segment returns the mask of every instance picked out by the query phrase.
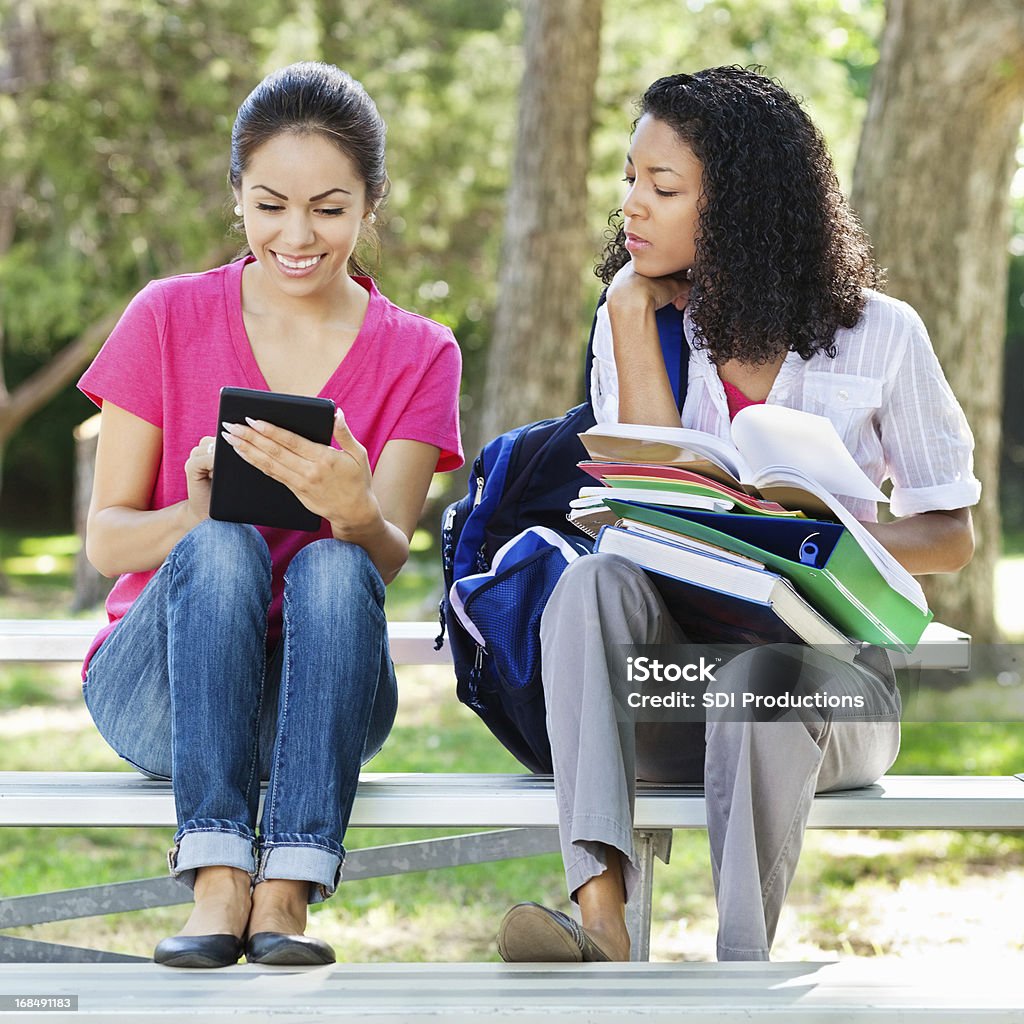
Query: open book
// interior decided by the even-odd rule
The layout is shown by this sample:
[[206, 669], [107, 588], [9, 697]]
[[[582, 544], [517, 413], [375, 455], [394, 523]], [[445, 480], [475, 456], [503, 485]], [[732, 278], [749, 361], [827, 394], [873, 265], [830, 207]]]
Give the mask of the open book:
[[829, 514], [837, 494], [874, 501], [887, 501], [885, 496], [858, 467], [828, 418], [776, 405], [752, 405], [740, 411], [732, 421], [732, 442], [694, 429], [628, 424], [598, 424], [579, 436], [594, 461], [646, 463], [681, 466], [754, 495], [818, 517]]
[[838, 500], [836, 494], [874, 501], [887, 501], [885, 496], [858, 467], [828, 418], [776, 405], [754, 405], [741, 410], [732, 421], [732, 443], [707, 433], [691, 429], [631, 424], [600, 424], [579, 435], [592, 461], [602, 462], [660, 464], [678, 466], [791, 509], [799, 509], [817, 519], [839, 520], [891, 588], [925, 613], [928, 605], [919, 584]]
[[788, 510], [779, 503], [760, 499], [708, 476], [676, 466], [650, 464], [583, 461], [577, 466], [601, 482], [608, 488], [627, 488], [660, 494], [663, 501], [666, 494], [677, 493], [684, 495], [702, 496], [726, 503], [740, 512], [791, 518], [806, 517], [802, 510]]

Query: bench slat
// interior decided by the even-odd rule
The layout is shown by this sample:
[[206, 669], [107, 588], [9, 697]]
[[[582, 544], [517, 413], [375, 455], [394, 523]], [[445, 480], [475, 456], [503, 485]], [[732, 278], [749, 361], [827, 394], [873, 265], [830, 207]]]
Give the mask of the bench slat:
[[[104, 623], [99, 620], [27, 620], [0, 620], [0, 661], [73, 662], [82, 660], [95, 634]], [[907, 662], [928, 669], [966, 670], [970, 665], [970, 635], [940, 623], [933, 622], [927, 627], [918, 647], [906, 658]], [[439, 629], [438, 624], [430, 621], [404, 622], [388, 622], [392, 658], [396, 664], [451, 664], [447, 645], [439, 651], [434, 651], [434, 641]]]
[[[557, 813], [552, 782], [549, 776], [363, 773], [351, 819], [351, 827], [556, 827]], [[866, 789], [819, 795], [814, 801], [808, 826], [814, 828], [933, 828], [1024, 829], [1024, 782], [1014, 777], [942, 776], [891, 776]], [[127, 772], [0, 772], [0, 826], [175, 826], [175, 813], [171, 786]], [[643, 784], [638, 786], [635, 827], [639, 829], [706, 828], [703, 792], [699, 787]]]
[[[0, 620], [0, 661], [63, 662], [82, 661], [96, 632], [105, 624], [105, 620], [27, 620]], [[440, 629], [436, 621], [404, 622], [388, 622], [389, 643], [393, 660], [396, 664], [451, 664], [447, 647], [434, 651], [434, 640]]]
[[548, 1024], [553, 1019], [608, 1022], [638, 1019], [653, 1024], [673, 1024], [685, 1018], [727, 1024], [759, 1018], [806, 1024], [831, 1020], [862, 1024], [912, 1021], [1003, 1024], [1024, 1022], [1024, 1005], [1013, 964], [951, 961], [941, 967], [929, 962], [862, 958], [827, 963], [450, 964], [446, 963], [342, 964], [299, 972], [247, 965], [220, 971], [177, 972], [152, 964], [19, 964], [0, 968], [0, 994], [78, 995], [79, 1012], [43, 1014], [44, 1020], [79, 1024], [83, 1018], [136, 1021], [177, 1019], [261, 1022], [335, 1020], [401, 1024], [417, 1021], [477, 1022], [502, 1019], [522, 1024]]

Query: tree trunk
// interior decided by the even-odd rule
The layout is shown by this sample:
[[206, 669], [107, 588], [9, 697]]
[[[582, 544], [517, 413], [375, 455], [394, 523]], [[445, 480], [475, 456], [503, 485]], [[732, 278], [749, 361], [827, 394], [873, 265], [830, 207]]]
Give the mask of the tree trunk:
[[583, 273], [589, 253], [586, 231], [587, 191], [593, 101], [600, 53], [601, 0], [523, 0], [525, 65], [521, 89], [516, 153], [508, 197], [494, 333], [490, 348], [478, 437], [469, 439], [467, 450], [472, 456], [479, 443], [515, 425], [564, 412], [575, 398], [582, 372], [581, 310]]
[[977, 547], [973, 562], [958, 575], [926, 578], [926, 591], [938, 619], [967, 630], [982, 644], [998, 639], [994, 615], [994, 571], [1001, 544], [998, 479], [1010, 211], [1009, 195], [1024, 107], [1024, 8], [1018, 0], [887, 0], [887, 18], [854, 175], [854, 203], [874, 243], [878, 262], [888, 268], [889, 292], [915, 306], [927, 325], [940, 361], [972, 427], [976, 439], [975, 472], [984, 485], [983, 499], [974, 512]]

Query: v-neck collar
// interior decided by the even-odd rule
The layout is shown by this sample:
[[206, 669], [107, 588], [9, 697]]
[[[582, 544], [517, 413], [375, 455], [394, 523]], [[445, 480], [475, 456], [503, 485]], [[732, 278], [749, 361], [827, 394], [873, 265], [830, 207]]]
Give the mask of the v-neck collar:
[[[689, 306], [684, 311], [684, 334], [692, 352], [697, 361], [697, 369], [707, 382], [707, 387], [718, 409], [728, 412], [728, 401], [722, 380], [707, 348], [698, 348], [695, 344], [695, 330], [690, 313]], [[779, 368], [764, 404], [777, 404], [790, 386], [799, 364], [803, 362], [802, 357], [796, 351], [789, 351]]]
[[[355, 281], [369, 293], [369, 300], [362, 324], [348, 351], [318, 392], [316, 397], [336, 397], [356, 375], [373, 345], [384, 316], [385, 301], [372, 279], [365, 277], [353, 277]], [[229, 265], [224, 280], [224, 295], [226, 316], [233, 348], [244, 378], [251, 388], [267, 391], [271, 390], [256, 360], [244, 323], [242, 304], [242, 277], [245, 267], [256, 260], [251, 254]]]

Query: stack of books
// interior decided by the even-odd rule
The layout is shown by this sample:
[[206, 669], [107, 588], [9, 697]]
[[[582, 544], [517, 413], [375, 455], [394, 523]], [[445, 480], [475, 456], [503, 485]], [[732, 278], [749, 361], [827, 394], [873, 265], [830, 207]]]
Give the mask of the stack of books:
[[619, 553], [653, 573], [679, 621], [709, 639], [799, 639], [850, 661], [865, 642], [907, 652], [914, 647], [932, 617], [919, 584], [840, 502], [835, 495], [885, 502], [885, 495], [861, 472], [827, 418], [774, 405], [755, 405], [740, 411], [732, 422], [732, 443], [700, 431], [626, 424], [600, 424], [580, 436], [591, 460], [580, 464], [599, 486], [583, 488], [569, 511], [569, 519], [596, 539], [595, 551]]

